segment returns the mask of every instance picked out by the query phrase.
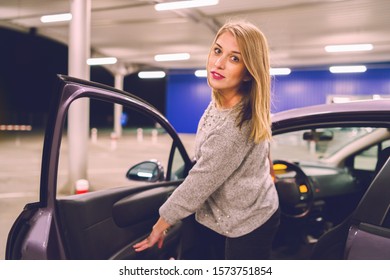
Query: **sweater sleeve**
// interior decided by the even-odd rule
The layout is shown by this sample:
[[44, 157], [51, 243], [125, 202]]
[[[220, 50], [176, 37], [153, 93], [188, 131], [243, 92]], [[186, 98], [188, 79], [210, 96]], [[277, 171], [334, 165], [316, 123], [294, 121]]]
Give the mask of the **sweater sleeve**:
[[230, 136], [218, 134], [211, 134], [201, 147], [201, 155], [197, 162], [191, 170], [184, 181], [173, 193], [166, 202], [160, 207], [160, 216], [164, 218], [168, 223], [172, 225], [195, 212], [207, 199], [213, 192], [219, 188], [240, 165], [246, 155], [245, 143], [237, 144], [237, 138]]

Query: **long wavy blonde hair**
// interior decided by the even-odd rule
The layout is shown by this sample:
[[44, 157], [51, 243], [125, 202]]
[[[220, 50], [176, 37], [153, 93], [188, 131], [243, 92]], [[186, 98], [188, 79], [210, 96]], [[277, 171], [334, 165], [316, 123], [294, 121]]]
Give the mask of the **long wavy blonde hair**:
[[[250, 136], [256, 144], [264, 140], [270, 140], [272, 136], [271, 129], [271, 119], [270, 115], [271, 99], [271, 83], [270, 68], [268, 44], [265, 36], [256, 26], [244, 20], [237, 21], [229, 21], [223, 25], [217, 33], [213, 42], [213, 46], [222, 33], [227, 32], [231, 32], [237, 41], [246, 69], [252, 78], [248, 81], [243, 81], [240, 90], [243, 95], [242, 100], [243, 107], [238, 120], [238, 125], [241, 126], [244, 122], [249, 121], [251, 126], [251, 132]], [[220, 95], [217, 90], [212, 89], [212, 93], [213, 99], [221, 106]]]

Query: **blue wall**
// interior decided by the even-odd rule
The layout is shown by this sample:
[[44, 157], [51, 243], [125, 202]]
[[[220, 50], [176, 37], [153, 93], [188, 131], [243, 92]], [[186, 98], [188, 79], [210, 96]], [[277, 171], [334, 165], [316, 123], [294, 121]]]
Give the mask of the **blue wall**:
[[328, 95], [352, 95], [356, 96], [380, 94], [383, 95], [390, 95], [390, 69], [368, 69], [365, 73], [343, 74], [333, 74], [328, 71], [293, 71], [289, 76], [275, 76], [273, 82], [273, 88], [272, 109], [273, 113], [285, 110], [307, 106], [326, 103]]
[[[287, 76], [275, 76], [273, 80], [272, 90], [273, 94], [272, 99], [272, 113], [290, 109], [326, 103], [327, 96], [332, 95], [354, 95], [358, 96], [367, 95], [371, 96], [375, 94], [386, 95], [390, 95], [390, 67], [384, 68], [368, 69], [365, 73], [347, 74], [333, 74], [326, 70], [293, 70], [291, 74]], [[166, 100], [166, 107], [167, 117], [179, 133], [195, 133], [199, 119], [207, 106], [211, 99], [211, 91], [208, 86], [205, 78], [198, 78], [194, 76], [193, 71], [177, 71], [169, 74], [167, 83]]]
[[183, 73], [170, 73], [167, 79], [166, 102], [166, 116], [167, 118], [179, 133], [195, 133], [200, 118], [211, 99], [211, 91], [208, 86], [206, 78], [199, 78], [195, 76], [193, 70], [190, 74], [183, 71]]

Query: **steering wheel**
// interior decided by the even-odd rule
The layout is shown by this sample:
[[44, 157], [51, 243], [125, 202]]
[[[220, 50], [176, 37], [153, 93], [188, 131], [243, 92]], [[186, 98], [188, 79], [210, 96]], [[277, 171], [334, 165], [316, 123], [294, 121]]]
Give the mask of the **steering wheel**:
[[274, 160], [273, 165], [275, 173], [275, 184], [279, 197], [281, 212], [283, 215], [291, 218], [304, 218], [309, 214], [314, 201], [313, 188], [311, 180], [297, 164], [283, 160]]

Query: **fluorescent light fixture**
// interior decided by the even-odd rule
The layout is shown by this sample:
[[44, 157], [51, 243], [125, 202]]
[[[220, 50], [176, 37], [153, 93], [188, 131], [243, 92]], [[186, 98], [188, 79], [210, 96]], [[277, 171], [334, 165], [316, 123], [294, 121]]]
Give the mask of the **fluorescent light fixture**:
[[358, 51], [369, 51], [373, 49], [373, 45], [371, 44], [351, 44], [349, 45], [330, 45], [325, 47], [325, 51], [328, 52], [339, 52]]
[[164, 78], [166, 75], [164, 71], [142, 71], [138, 73], [138, 77], [142, 79], [147, 79], [160, 78]]
[[60, 14], [46, 15], [41, 17], [40, 19], [42, 23], [60, 22], [65, 21], [70, 21], [72, 18], [72, 14], [70, 13], [62, 13], [64, 14]]
[[117, 62], [117, 58], [113, 57], [102, 57], [100, 58], [91, 58], [87, 59], [87, 64], [92, 66], [95, 65], [102, 65], [115, 64]]
[[173, 2], [161, 3], [155, 5], [155, 10], [157, 11], [174, 10], [176, 9], [193, 8], [205, 6], [217, 5], [219, 2], [219, 0], [190, 0], [188, 1], [177, 1]]
[[353, 66], [331, 66], [329, 69], [330, 72], [333, 73], [361, 73], [366, 71], [367, 70], [366, 66], [362, 65], [357, 65]]
[[154, 59], [156, 60], [154, 61], [174, 61], [183, 60], [187, 60], [190, 58], [190, 54], [188, 53], [176, 53], [172, 54], [163, 54], [155, 55]]
[[291, 69], [289, 68], [270, 68], [270, 75], [289, 75], [291, 73]]
[[207, 70], [196, 70], [194, 74], [195, 74], [196, 77], [202, 78], [207, 77]]

